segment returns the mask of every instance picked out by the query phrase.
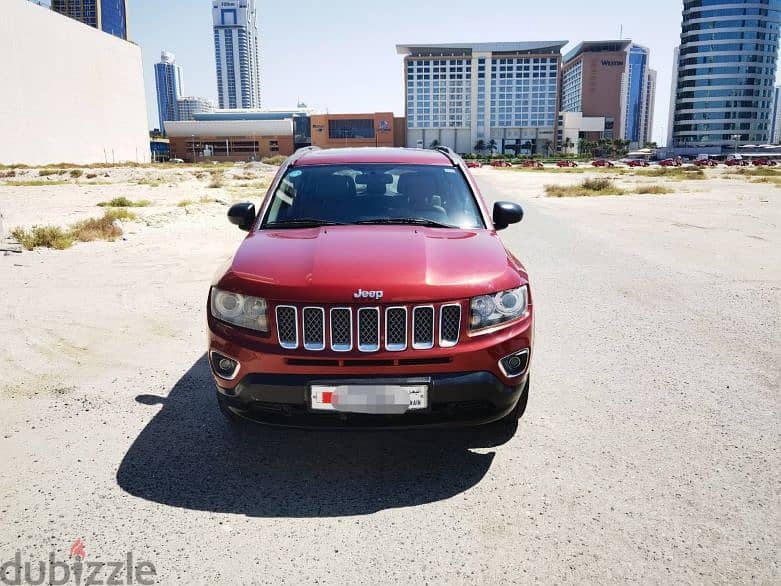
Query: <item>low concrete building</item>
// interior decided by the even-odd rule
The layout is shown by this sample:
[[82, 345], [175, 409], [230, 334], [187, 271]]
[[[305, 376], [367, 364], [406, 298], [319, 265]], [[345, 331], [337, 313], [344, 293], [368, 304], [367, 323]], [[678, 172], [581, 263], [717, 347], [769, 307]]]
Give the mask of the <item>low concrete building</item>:
[[557, 131], [557, 147], [567, 154], [579, 154], [580, 139], [597, 140], [605, 136], [606, 120], [604, 116], [600, 117], [594, 116], [585, 116], [580, 112], [561, 112], [559, 116], [559, 125]]
[[171, 158], [179, 158], [189, 162], [205, 160], [228, 161], [251, 161], [277, 155], [291, 155], [295, 150], [292, 118], [265, 120], [199, 120], [170, 122], [166, 123], [167, 135], [171, 143]]
[[356, 147], [383, 147], [404, 146], [404, 136], [397, 136], [397, 129], [399, 125], [394, 118], [393, 112], [350, 114], [319, 114], [311, 116], [311, 145], [323, 148]]
[[2, 88], [0, 98], [0, 164], [21, 163], [36, 165], [59, 162], [86, 163], [131, 161], [147, 162], [151, 159], [140, 47], [26, 0], [4, 0], [0, 22], [0, 53], [2, 57]]

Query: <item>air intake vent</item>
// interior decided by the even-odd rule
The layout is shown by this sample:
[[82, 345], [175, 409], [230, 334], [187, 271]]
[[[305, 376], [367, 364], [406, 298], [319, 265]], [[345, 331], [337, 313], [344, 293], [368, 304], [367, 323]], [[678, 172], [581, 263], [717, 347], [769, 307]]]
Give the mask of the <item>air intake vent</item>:
[[391, 307], [386, 310], [385, 339], [385, 345], [387, 350], [392, 351], [402, 351], [406, 349], [407, 345], [407, 309], [404, 307]]
[[344, 352], [352, 350], [352, 310], [349, 308], [332, 308], [330, 314], [331, 345], [333, 351]]
[[376, 308], [360, 308], [358, 311], [358, 349], [363, 352], [370, 352], [379, 350], [379, 323], [380, 309]]
[[297, 316], [297, 309], [292, 306], [281, 306], [276, 307], [277, 330], [280, 346], [286, 349], [294, 349], [298, 347]]
[[325, 313], [322, 307], [305, 307], [303, 310], [303, 334], [304, 348], [307, 350], [323, 350], [325, 347]]
[[457, 304], [443, 305], [440, 309], [440, 334], [439, 345], [442, 347], [451, 347], [456, 345], [459, 339], [461, 315], [461, 307]]
[[434, 310], [433, 306], [420, 306], [413, 309], [413, 349], [428, 349], [433, 347], [434, 343]]

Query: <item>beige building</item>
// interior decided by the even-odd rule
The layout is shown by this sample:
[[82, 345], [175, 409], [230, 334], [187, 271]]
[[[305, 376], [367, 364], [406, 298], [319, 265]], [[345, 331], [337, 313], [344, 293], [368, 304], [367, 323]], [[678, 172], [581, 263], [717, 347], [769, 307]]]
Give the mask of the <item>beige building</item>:
[[0, 21], [0, 53], [2, 57], [2, 90], [0, 96], [0, 163], [24, 163], [34, 165], [59, 162], [84, 163], [132, 161], [147, 162], [151, 159], [140, 47], [25, 0], [3, 0], [2, 17]]

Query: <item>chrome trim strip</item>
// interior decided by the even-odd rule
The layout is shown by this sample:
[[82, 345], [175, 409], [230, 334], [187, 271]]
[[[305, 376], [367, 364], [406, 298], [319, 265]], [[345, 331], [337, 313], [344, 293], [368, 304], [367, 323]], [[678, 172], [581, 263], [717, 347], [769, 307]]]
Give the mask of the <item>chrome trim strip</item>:
[[[408, 311], [406, 306], [392, 306], [386, 307], [385, 314], [385, 348], [389, 351], [402, 351], [406, 350], [408, 343]], [[404, 344], [388, 344], [388, 314], [391, 309], [400, 309], [404, 311]]]
[[[499, 367], [504, 376], [508, 378], [516, 378], [523, 375], [528, 371], [530, 358], [529, 353], [529, 349], [527, 348], [522, 350], [513, 352], [499, 359], [498, 364]], [[503, 367], [502, 362], [505, 358], [516, 355], [522, 355], [526, 353], [526, 359], [527, 359], [525, 367], [522, 372], [515, 375], [509, 375]]]
[[[226, 380], [234, 380], [238, 374], [240, 370], [241, 366], [238, 360], [221, 352], [212, 349], [209, 353], [209, 360], [210, 364], [213, 374], [221, 379]], [[213, 354], [219, 354], [226, 358], [232, 360], [236, 363], [236, 367], [230, 377], [226, 377], [221, 375], [215, 367], [214, 363]]]
[[[439, 317], [439, 346], [445, 348], [454, 347], [458, 342], [460, 338], [460, 334], [462, 310], [461, 304], [457, 303], [450, 303], [448, 304], [444, 304], [440, 306]], [[444, 310], [447, 307], [456, 307], [459, 309], [458, 318], [458, 323], [455, 340], [444, 340], [442, 336], [442, 322]]]
[[[285, 349], [297, 349], [299, 340], [298, 335], [298, 316], [297, 307], [290, 305], [277, 305], [275, 309], [275, 326], [276, 328], [278, 341], [281, 347]], [[294, 344], [287, 342], [283, 343], [279, 335], [279, 310], [282, 308], [288, 308], [293, 310], [294, 314], [294, 320], [295, 340]]]
[[[433, 305], [422, 305], [420, 306], [414, 306], [412, 312], [412, 348], [418, 350], [434, 348], [434, 331], [436, 319], [436, 313]], [[430, 307], [432, 316], [432, 323], [430, 335], [430, 343], [420, 344], [415, 342], [415, 314], [418, 309], [425, 309]]]
[[[336, 352], [347, 352], [352, 350], [353, 346], [353, 315], [352, 308], [344, 306], [345, 307], [332, 307], [329, 312], [330, 330], [329, 336], [332, 350]], [[339, 344], [335, 344], [333, 340], [333, 312], [336, 310], [347, 310], [349, 317], [349, 331], [350, 341], [349, 345]]]
[[[374, 352], [379, 350], [380, 346], [380, 309], [377, 307], [362, 307], [358, 309], [357, 323], [358, 325], [357, 331], [358, 341], [358, 350], [362, 352]], [[360, 336], [361, 326], [361, 313], [366, 311], [374, 311], [377, 315], [377, 321], [376, 344], [372, 345], [362, 345]]]
[[[321, 307], [307, 306], [302, 309], [302, 326], [304, 349], [311, 351], [317, 351], [324, 350], [326, 345], [325, 324], [325, 310]], [[322, 317], [322, 343], [318, 345], [308, 344], [306, 340], [306, 310], [314, 310], [320, 312]]]

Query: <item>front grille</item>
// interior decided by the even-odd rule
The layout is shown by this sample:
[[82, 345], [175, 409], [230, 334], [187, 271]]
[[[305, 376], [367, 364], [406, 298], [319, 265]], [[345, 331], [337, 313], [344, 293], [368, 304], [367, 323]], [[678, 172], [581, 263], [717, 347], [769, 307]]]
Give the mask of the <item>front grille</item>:
[[362, 352], [376, 352], [382, 349], [393, 352], [405, 351], [410, 346], [416, 350], [432, 349], [438, 342], [439, 347], [446, 348], [455, 346], [459, 342], [461, 325], [461, 306], [458, 302], [438, 305], [378, 307], [374, 306], [348, 307], [331, 307], [280, 305], [276, 305], [276, 325], [278, 341], [281, 347], [287, 349], [298, 349], [300, 339], [305, 350], [318, 351], [329, 349], [336, 352], [347, 352], [356, 348]]
[[434, 310], [433, 306], [424, 306], [420, 307], [415, 307], [413, 311], [413, 349], [428, 349], [433, 347], [434, 343]]
[[379, 314], [379, 308], [365, 308], [363, 307], [358, 310], [358, 347], [360, 351], [366, 352], [377, 351], [380, 345]]
[[294, 306], [277, 306], [276, 311], [276, 316], [278, 339], [281, 347], [288, 349], [294, 349], [298, 347], [297, 310]]
[[303, 334], [304, 348], [308, 350], [321, 350], [325, 349], [325, 313], [322, 307], [305, 307], [303, 310], [303, 323], [304, 321]]
[[451, 347], [457, 344], [459, 338], [460, 328], [461, 310], [460, 305], [453, 304], [443, 305], [440, 310], [439, 339], [440, 346], [445, 347]]

